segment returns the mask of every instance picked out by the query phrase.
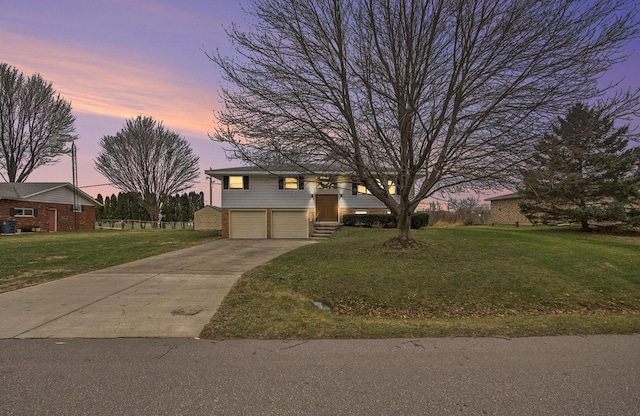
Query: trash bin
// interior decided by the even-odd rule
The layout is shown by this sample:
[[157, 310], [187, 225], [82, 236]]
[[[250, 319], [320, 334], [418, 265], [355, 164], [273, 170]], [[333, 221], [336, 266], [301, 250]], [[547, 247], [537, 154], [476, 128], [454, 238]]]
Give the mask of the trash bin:
[[14, 234], [16, 233], [16, 229], [17, 221], [15, 220], [3, 220], [2, 223], [2, 228], [1, 230], [3, 234]]

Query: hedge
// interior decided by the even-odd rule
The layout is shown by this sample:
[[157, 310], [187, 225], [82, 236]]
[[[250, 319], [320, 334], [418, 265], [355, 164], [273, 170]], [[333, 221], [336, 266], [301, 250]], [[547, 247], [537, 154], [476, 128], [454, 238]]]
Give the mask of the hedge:
[[[347, 226], [368, 227], [376, 226], [386, 228], [397, 228], [397, 222], [396, 217], [390, 214], [349, 214], [343, 216], [343, 225]], [[428, 225], [429, 219], [429, 213], [414, 213], [411, 217], [411, 229], [418, 229]]]

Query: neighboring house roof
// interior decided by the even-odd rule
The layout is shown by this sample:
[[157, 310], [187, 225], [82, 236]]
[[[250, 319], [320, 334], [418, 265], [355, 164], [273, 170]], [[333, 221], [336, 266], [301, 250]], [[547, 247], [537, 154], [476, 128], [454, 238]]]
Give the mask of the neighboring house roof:
[[[73, 185], [69, 183], [45, 183], [41, 182], [25, 183], [16, 183], [6, 182], [4, 183], [0, 183], [0, 199], [10, 200], [25, 201], [33, 200], [34, 198], [45, 199], [45, 194], [60, 189], [66, 189], [71, 192], [75, 191]], [[83, 205], [90, 205], [99, 206], [101, 204], [89, 195], [79, 189], [76, 189], [78, 196], [83, 199], [88, 203]]]
[[505, 200], [520, 199], [521, 197], [516, 191], [515, 193], [505, 194], [507, 195], [498, 196], [486, 199], [486, 201], [494, 201]]

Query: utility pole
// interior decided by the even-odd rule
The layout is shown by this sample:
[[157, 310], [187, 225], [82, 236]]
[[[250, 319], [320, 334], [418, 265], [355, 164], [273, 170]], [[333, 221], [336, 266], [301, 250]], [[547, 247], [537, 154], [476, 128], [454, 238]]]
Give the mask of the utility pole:
[[77, 165], [77, 161], [76, 146], [74, 141], [71, 146], [72, 164], [72, 175], [73, 197], [73, 205], [72, 210], [74, 217], [74, 225], [75, 231], [79, 231], [79, 222], [78, 213], [81, 209], [78, 203], [78, 182]]
[[[213, 207], [212, 200], [212, 192], [213, 180], [212, 176], [209, 175], [208, 177], [209, 183], [209, 206]], [[209, 170], [213, 169], [211, 168], [211, 166]]]

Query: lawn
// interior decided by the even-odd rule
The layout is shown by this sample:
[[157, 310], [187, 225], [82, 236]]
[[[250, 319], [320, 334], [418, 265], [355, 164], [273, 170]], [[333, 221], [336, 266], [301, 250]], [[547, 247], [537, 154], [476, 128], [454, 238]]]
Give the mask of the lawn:
[[93, 231], [46, 233], [24, 233], [0, 236], [0, 293], [53, 280], [72, 275], [99, 269], [211, 241], [218, 238], [216, 232], [184, 230], [167, 230], [149, 229], [133, 231], [99, 230]]
[[[450, 336], [518, 336], [572, 334], [640, 333], [640, 237], [583, 233], [569, 228], [517, 227], [483, 227], [433, 228], [412, 231], [413, 237], [421, 243], [420, 248], [401, 251], [384, 248], [383, 243], [394, 235], [394, 230], [343, 228], [331, 239], [290, 252], [244, 275], [223, 302], [222, 306], [202, 332], [201, 337], [218, 339], [233, 338], [352, 338]], [[317, 307], [315, 303], [324, 305], [326, 310]]]

